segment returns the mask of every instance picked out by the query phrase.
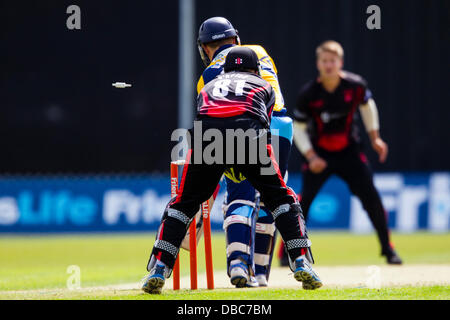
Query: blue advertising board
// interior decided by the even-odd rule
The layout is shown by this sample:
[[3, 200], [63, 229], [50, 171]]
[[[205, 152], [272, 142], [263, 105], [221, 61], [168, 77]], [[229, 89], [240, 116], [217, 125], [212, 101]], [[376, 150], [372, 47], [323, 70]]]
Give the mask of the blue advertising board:
[[[170, 198], [169, 176], [81, 176], [59, 177], [0, 177], [0, 232], [66, 232], [155, 231], [158, 227], [161, 215]], [[388, 218], [388, 223], [392, 230], [403, 232], [413, 232], [419, 230], [428, 230], [436, 232], [448, 232], [450, 228], [450, 173], [443, 172], [430, 174], [392, 173], [375, 175], [375, 184], [380, 193]], [[307, 228], [329, 230], [349, 230], [355, 232], [372, 232], [372, 227], [358, 199], [351, 195], [345, 183], [336, 177], [332, 177], [323, 187], [311, 206]], [[221, 207], [225, 194], [223, 183], [211, 215], [212, 230], [221, 230], [223, 221]], [[298, 193], [302, 185], [301, 175], [290, 175], [288, 184]]]

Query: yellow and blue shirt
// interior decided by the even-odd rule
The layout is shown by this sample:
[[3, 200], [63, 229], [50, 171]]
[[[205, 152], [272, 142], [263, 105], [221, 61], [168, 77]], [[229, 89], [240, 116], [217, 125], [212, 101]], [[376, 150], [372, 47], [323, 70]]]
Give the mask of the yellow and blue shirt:
[[[263, 79], [270, 83], [275, 93], [275, 104], [273, 111], [278, 115], [283, 115], [287, 112], [284, 106], [284, 101], [278, 81], [277, 70], [275, 65], [272, 59], [263, 47], [258, 45], [242, 45], [251, 49], [257, 54], [260, 64], [260, 74]], [[204, 71], [197, 84], [197, 93], [199, 94], [203, 87], [217, 76], [223, 72], [223, 68], [227, 54], [236, 45], [228, 44], [221, 47], [216, 51], [210, 64]]]

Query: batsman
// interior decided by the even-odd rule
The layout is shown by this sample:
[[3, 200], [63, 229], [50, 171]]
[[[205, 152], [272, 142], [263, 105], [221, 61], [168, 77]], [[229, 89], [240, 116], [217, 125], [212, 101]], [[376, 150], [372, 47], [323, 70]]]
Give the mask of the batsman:
[[[226, 184], [226, 195], [223, 208], [224, 218], [223, 227], [226, 235], [227, 271], [231, 283], [239, 287], [248, 287], [267, 286], [269, 278], [277, 232], [273, 219], [264, 202], [260, 200], [260, 194], [244, 176], [236, 172], [231, 168], [224, 173]], [[217, 75], [222, 74], [226, 56], [235, 46], [243, 46], [251, 49], [257, 54], [260, 66], [260, 76], [272, 86], [275, 96], [275, 103], [271, 115], [270, 128], [274, 152], [282, 177], [287, 181], [288, 162], [293, 138], [293, 126], [292, 119], [286, 115], [287, 111], [279, 83], [276, 66], [273, 60], [261, 45], [242, 45], [238, 32], [225, 17], [213, 17], [206, 20], [200, 25], [198, 36], [198, 49], [203, 62], [206, 67], [199, 80], [197, 86], [198, 93], [203, 89], [204, 85], [213, 80]]]
[[[245, 47], [235, 47], [230, 50], [225, 60], [224, 72], [206, 85], [200, 92], [197, 98], [197, 112], [196, 121], [201, 123], [202, 136], [208, 132], [216, 139], [202, 139], [201, 143], [194, 142], [190, 144], [178, 194], [167, 204], [147, 266], [148, 274], [141, 289], [148, 293], [160, 293], [167, 278], [171, 276], [172, 270], [180, 249], [181, 243], [202, 202], [208, 200], [215, 190], [224, 172], [230, 169], [246, 177], [253, 187], [258, 190], [286, 245], [289, 258], [289, 265], [297, 281], [301, 281], [303, 288], [308, 290], [321, 288], [322, 282], [311, 266], [314, 262], [311, 251], [311, 242], [308, 237], [300, 205], [294, 191], [286, 186], [273, 153], [270, 137], [270, 121], [275, 103], [275, 93], [271, 85], [260, 76], [259, 56], [252, 50]], [[191, 132], [191, 137], [199, 136], [195, 125]], [[214, 161], [205, 158], [205, 154], [214, 154]], [[201, 160], [195, 158], [195, 154], [202, 154]], [[220, 139], [226, 143], [217, 144]]]

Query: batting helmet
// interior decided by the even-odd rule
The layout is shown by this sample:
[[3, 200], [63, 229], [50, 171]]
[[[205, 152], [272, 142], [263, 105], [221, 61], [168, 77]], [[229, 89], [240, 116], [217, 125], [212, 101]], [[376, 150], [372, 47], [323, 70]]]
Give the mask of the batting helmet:
[[201, 45], [207, 43], [213, 42], [218, 40], [235, 37], [237, 44], [240, 44], [240, 40], [238, 34], [238, 32], [226, 18], [220, 17], [213, 17], [206, 20], [202, 23], [200, 27], [199, 32], [197, 43], [200, 55], [206, 67], [209, 65], [210, 61], [207, 55], [204, 51]]

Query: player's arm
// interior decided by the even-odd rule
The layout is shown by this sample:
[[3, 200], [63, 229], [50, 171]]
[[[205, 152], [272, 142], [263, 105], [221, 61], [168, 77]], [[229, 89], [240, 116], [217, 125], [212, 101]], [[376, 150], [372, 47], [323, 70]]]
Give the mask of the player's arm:
[[256, 52], [260, 63], [260, 69], [261, 77], [268, 82], [269, 82], [274, 90], [276, 99], [275, 102], [274, 111], [277, 112], [285, 111], [284, 106], [284, 100], [279, 83], [277, 73], [277, 69], [273, 60], [262, 46], [256, 45], [244, 45], [250, 48]]
[[203, 87], [211, 81], [218, 75], [223, 72], [221, 71], [223, 70], [221, 67], [214, 67], [215, 64], [217, 66], [217, 63], [212, 62], [211, 65], [204, 70], [197, 83], [197, 93], [198, 95], [203, 88]]
[[307, 123], [305, 122], [294, 120], [294, 141], [296, 146], [308, 162], [310, 170], [314, 173], [319, 173], [323, 171], [327, 165], [326, 161], [319, 156], [314, 150], [309, 136], [307, 130]]
[[366, 129], [366, 130], [371, 137], [374, 136], [378, 136], [379, 128], [379, 120], [377, 107], [374, 100], [371, 98], [365, 103], [360, 105], [360, 112], [363, 123]]
[[373, 149], [378, 153], [379, 157], [379, 161], [383, 163], [386, 160], [388, 152], [388, 147], [386, 143], [381, 139], [379, 132], [379, 121], [378, 110], [375, 102], [371, 95], [367, 97], [367, 93], [365, 101], [361, 104], [359, 108], [362, 120], [366, 130], [368, 133]]
[[275, 95], [275, 100], [274, 111], [279, 112], [284, 108], [284, 100], [279, 83], [277, 74], [277, 70], [275, 65], [271, 57], [267, 55], [267, 57], [261, 60], [261, 75], [263, 79], [270, 83], [274, 91]]
[[308, 161], [312, 158], [311, 157], [315, 155], [309, 135], [307, 131], [307, 124], [306, 122], [294, 120], [294, 141], [298, 149], [302, 154]]

